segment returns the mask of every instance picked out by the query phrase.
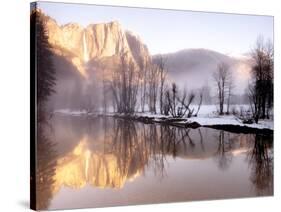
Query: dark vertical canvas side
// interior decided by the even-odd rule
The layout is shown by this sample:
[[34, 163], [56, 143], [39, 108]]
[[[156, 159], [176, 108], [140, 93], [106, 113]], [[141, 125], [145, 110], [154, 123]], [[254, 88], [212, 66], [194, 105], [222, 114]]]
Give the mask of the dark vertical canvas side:
[[36, 210], [36, 19], [35, 21], [36, 16], [34, 15], [32, 18], [32, 13], [36, 7], [36, 2], [34, 2], [30, 4], [30, 208], [34, 210]]

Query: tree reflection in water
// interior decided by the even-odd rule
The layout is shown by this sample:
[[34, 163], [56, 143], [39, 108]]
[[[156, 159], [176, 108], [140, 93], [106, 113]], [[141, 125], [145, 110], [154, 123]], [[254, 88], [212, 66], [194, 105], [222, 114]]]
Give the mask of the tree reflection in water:
[[233, 156], [232, 152], [231, 152], [233, 144], [232, 146], [232, 143], [233, 139], [230, 139], [231, 137], [230, 133], [220, 130], [217, 137], [218, 142], [218, 146], [216, 154], [216, 158], [218, 163], [218, 167], [223, 170], [224, 170], [228, 169], [231, 163]]
[[148, 160], [148, 155], [145, 148], [143, 140], [138, 139], [137, 132], [134, 123], [130, 121], [114, 120], [113, 130], [112, 143], [109, 147], [111, 147], [110, 152], [113, 152], [117, 159], [117, 171], [123, 176], [127, 175], [127, 179], [138, 173], [138, 171], [142, 170], [144, 166]]
[[146, 165], [153, 168], [155, 174], [159, 174], [162, 178], [165, 173], [165, 143], [164, 134], [165, 130], [163, 128], [159, 129], [154, 124], [150, 125], [142, 125], [137, 131], [136, 124], [132, 121], [128, 121], [115, 119], [114, 121], [112, 141], [110, 152], [114, 152], [114, 153], [118, 159], [118, 170], [123, 174], [128, 173], [127, 179], [131, 177], [131, 176], [135, 176], [140, 173], [144, 173], [144, 169]]
[[55, 149], [56, 149], [55, 145], [50, 138], [50, 134], [51, 128], [48, 121], [43, 121], [37, 123], [37, 150], [36, 154], [37, 158], [36, 163], [36, 208], [40, 210], [47, 209], [51, 200], [53, 196], [53, 188], [55, 171], [56, 165], [56, 161], [57, 157]]
[[254, 135], [254, 145], [248, 156], [250, 164], [250, 166], [252, 170], [250, 178], [257, 192], [257, 195], [262, 195], [268, 193], [273, 193], [273, 140], [272, 135], [263, 135], [258, 134]]
[[[118, 119], [114, 121], [113, 133], [113, 143], [111, 151], [116, 153], [118, 160], [118, 167], [124, 174], [128, 168], [130, 171], [130, 175], [134, 175], [137, 172], [144, 172], [145, 165], [146, 167], [153, 168], [155, 175], [162, 177], [166, 176], [165, 171], [165, 164], [167, 163], [166, 156], [170, 155], [175, 158], [180, 155], [185, 155], [187, 151], [193, 151], [196, 145], [193, 138], [190, 135], [191, 129], [174, 127], [174, 126], [150, 124], [148, 125], [142, 124], [136, 129], [136, 123], [132, 121]], [[201, 148], [204, 149], [203, 137], [199, 128], [198, 130], [192, 130], [198, 132]]]

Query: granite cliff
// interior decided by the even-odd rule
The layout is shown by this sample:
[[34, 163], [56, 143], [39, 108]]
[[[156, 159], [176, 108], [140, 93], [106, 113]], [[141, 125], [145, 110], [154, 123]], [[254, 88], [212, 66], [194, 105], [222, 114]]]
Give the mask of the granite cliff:
[[124, 29], [119, 22], [115, 21], [107, 23], [92, 24], [85, 27], [75, 23], [71, 23], [63, 25], [59, 25], [55, 20], [50, 17], [44, 15], [46, 23], [46, 27], [49, 37], [49, 42], [53, 47], [54, 52], [59, 55], [67, 58], [85, 78], [88, 75], [86, 66], [93, 61], [101, 61], [116, 60], [122, 53], [126, 53], [128, 57], [138, 65], [144, 61], [149, 61], [150, 57], [148, 49], [142, 42], [138, 36]]

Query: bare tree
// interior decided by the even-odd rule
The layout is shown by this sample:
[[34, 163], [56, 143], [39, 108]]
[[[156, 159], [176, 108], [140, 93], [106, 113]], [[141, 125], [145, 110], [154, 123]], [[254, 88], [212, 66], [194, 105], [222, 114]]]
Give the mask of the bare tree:
[[227, 109], [226, 114], [229, 115], [230, 113], [230, 109], [231, 99], [233, 96], [233, 92], [234, 86], [233, 77], [231, 73], [229, 75], [227, 87]]
[[254, 64], [252, 68], [252, 74], [253, 80], [249, 87], [249, 98], [253, 114], [253, 118], [257, 124], [259, 119], [269, 118], [270, 112], [273, 106], [273, 71], [274, 65], [273, 54], [274, 56], [273, 50], [273, 46], [271, 40], [266, 43], [264, 42], [263, 37], [259, 37], [256, 42], [255, 47], [252, 51], [252, 57]]
[[147, 61], [143, 60], [140, 63], [140, 70], [141, 74], [140, 79], [140, 101], [141, 111], [144, 112], [145, 110], [145, 106], [147, 102], [147, 93], [148, 75], [149, 63]]
[[228, 84], [230, 71], [229, 73], [229, 65], [225, 63], [219, 63], [216, 71], [213, 76], [214, 79], [216, 84], [218, 95], [217, 93], [219, 104], [219, 114], [222, 115], [223, 115], [224, 111], [224, 107], [226, 91]]
[[102, 103], [103, 113], [105, 114], [107, 113], [108, 101], [108, 93], [109, 89], [108, 86], [109, 88], [108, 83], [109, 83], [105, 76], [105, 67], [103, 66], [101, 67], [102, 73]]
[[260, 112], [259, 111], [257, 101], [258, 103], [258, 97], [254, 87], [253, 83], [250, 83], [248, 86], [248, 95], [250, 106], [252, 113], [252, 115], [256, 123], [258, 123], [259, 115]]
[[181, 104], [180, 108], [184, 108], [183, 113], [182, 111], [181, 117], [185, 116], [186, 112], [189, 119], [192, 115], [194, 111], [194, 107], [192, 110], [190, 107], [191, 104], [195, 98], [195, 96], [194, 92], [189, 93], [189, 94], [187, 97], [186, 90], [184, 90], [182, 97], [183, 98], [178, 98], [178, 99]]
[[159, 90], [159, 99], [160, 113], [163, 114], [164, 114], [164, 89], [167, 73], [167, 71], [165, 69], [165, 64], [166, 62], [163, 56], [161, 55], [160, 55], [156, 57], [155, 62], [158, 68], [159, 76], [160, 85]]
[[203, 98], [203, 89], [201, 89], [199, 96], [199, 101], [197, 110], [194, 116], [197, 116], [200, 110], [202, 104]]
[[111, 86], [112, 93], [114, 100], [114, 104], [115, 104], [117, 108], [117, 112], [122, 113], [128, 114], [129, 113], [134, 113], [137, 101], [137, 96], [139, 84], [139, 71], [133, 61], [129, 58], [128, 59], [127, 53], [123, 53], [120, 57], [120, 64], [116, 71], [112, 73]]
[[158, 69], [157, 65], [151, 64], [149, 70], [149, 77], [148, 84], [149, 104], [149, 108], [150, 112], [155, 114], [157, 113], [156, 108], [157, 99], [157, 95], [159, 87], [159, 67]]
[[172, 102], [171, 106], [172, 114], [175, 114], [176, 117], [177, 112], [176, 114], [176, 110], [177, 102], [176, 104], [177, 94], [178, 92], [177, 87], [175, 83], [173, 83], [172, 86]]
[[184, 117], [187, 113], [187, 117], [191, 117], [194, 111], [194, 109], [191, 109], [190, 106], [193, 101], [195, 97], [195, 95], [192, 91], [188, 96], [186, 91], [185, 89], [181, 95], [175, 83], [172, 83], [172, 87], [171, 90], [166, 90], [165, 94], [164, 105], [164, 114], [169, 114], [173, 116], [174, 117], [180, 117], [178, 118]]
[[167, 116], [167, 113], [173, 116], [173, 117], [177, 117], [177, 91], [178, 93], [177, 87], [175, 83], [172, 83], [171, 91], [170, 89], [168, 89], [166, 90], [165, 95], [165, 105], [164, 107], [166, 112], [165, 113]]
[[166, 88], [165, 86], [164, 93], [163, 108], [164, 115], [169, 115], [170, 109], [170, 95], [168, 85]]

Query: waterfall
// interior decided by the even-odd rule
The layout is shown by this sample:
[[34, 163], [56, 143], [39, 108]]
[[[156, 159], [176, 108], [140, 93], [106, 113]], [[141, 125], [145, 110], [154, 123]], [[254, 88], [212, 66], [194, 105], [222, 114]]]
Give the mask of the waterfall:
[[89, 58], [88, 49], [87, 50], [86, 36], [84, 31], [83, 36], [83, 54], [84, 62], [88, 62]]

